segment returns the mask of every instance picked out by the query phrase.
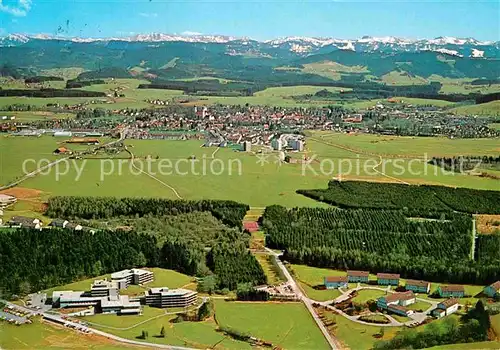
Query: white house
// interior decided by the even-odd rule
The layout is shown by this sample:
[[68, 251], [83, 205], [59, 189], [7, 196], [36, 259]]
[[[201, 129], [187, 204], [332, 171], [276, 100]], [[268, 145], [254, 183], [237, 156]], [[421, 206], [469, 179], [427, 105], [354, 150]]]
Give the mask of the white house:
[[432, 310], [432, 315], [435, 317], [440, 318], [451, 314], [457, 311], [459, 307], [459, 303], [457, 299], [453, 298], [451, 298], [439, 303], [436, 308], [436, 309]]

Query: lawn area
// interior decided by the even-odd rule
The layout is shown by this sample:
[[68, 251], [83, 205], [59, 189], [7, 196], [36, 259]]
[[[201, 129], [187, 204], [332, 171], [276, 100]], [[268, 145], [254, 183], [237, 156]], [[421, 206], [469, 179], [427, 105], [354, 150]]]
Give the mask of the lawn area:
[[48, 348], [71, 349], [115, 350], [122, 349], [134, 349], [135, 347], [112, 341], [106, 338], [94, 335], [84, 335], [67, 329], [62, 327], [53, 326], [36, 318], [33, 323], [29, 325], [17, 326], [4, 322], [0, 321], [0, 348], [7, 350], [30, 349], [50, 349]]
[[140, 323], [161, 315], [164, 315], [167, 310], [165, 309], [149, 307], [148, 305], [143, 307], [142, 315], [125, 315], [121, 316], [114, 314], [98, 314], [91, 316], [79, 317], [82, 319], [89, 322], [93, 325], [99, 326], [99, 328], [107, 329], [107, 327], [124, 328], [133, 327]]
[[265, 253], [261, 254], [259, 253], [255, 253], [254, 255], [262, 267], [267, 277], [267, 282], [269, 285], [273, 285], [278, 284], [284, 281], [277, 272], [275, 267], [273, 265], [269, 260], [270, 259], [270, 255]]
[[[179, 346], [183, 346], [202, 349], [212, 348], [219, 349], [251, 349], [250, 345], [244, 342], [236, 341], [227, 337], [222, 333], [217, 331], [217, 325], [212, 320], [201, 322], [189, 322], [173, 323], [172, 320], [176, 317], [171, 315], [155, 318], [140, 325], [126, 330], [119, 330], [98, 326], [94, 327], [124, 338], [141, 341], [138, 337], [145, 331], [150, 335], [145, 341], [152, 343]], [[116, 322], [117, 319], [122, 318], [126, 319], [132, 317], [130, 323], [138, 321], [140, 316], [128, 316], [102, 315], [104, 322]], [[162, 327], [165, 327], [165, 338], [158, 337]], [[93, 322], [91, 317], [86, 317], [89, 321]], [[142, 316], [141, 321], [148, 320]], [[105, 321], [104, 317], [112, 317]], [[155, 310], [163, 312], [160, 308]], [[125, 320], [121, 322], [130, 322]]]
[[417, 301], [413, 304], [407, 306], [408, 309], [416, 311], [421, 310], [424, 312], [432, 305], [429, 303], [417, 300], [415, 300]]
[[218, 323], [222, 326], [229, 327], [244, 332], [261, 339], [272, 342], [274, 346], [278, 346], [287, 349], [327, 349], [328, 345], [326, 341], [307, 310], [302, 303], [260, 303], [252, 302], [248, 303], [232, 302], [226, 302], [218, 299], [215, 303], [216, 316]]
[[[373, 336], [376, 335], [380, 332], [380, 326], [370, 326], [357, 323], [349, 320], [342, 316], [336, 315], [335, 318], [336, 323], [335, 336], [350, 349], [361, 350], [365, 350], [372, 349], [375, 342], [379, 340]], [[384, 330], [384, 335], [383, 340], [390, 340], [398, 331], [402, 329], [401, 327], [386, 327]]]
[[398, 321], [402, 323], [404, 323], [410, 321], [411, 319], [410, 317], [402, 316], [401, 316], [393, 313], [389, 313], [390, 315], [391, 316]]
[[336, 289], [327, 289], [319, 290], [312, 288], [316, 286], [324, 286], [324, 277], [331, 276], [344, 276], [347, 274], [343, 271], [341, 271], [326, 269], [311, 267], [304, 265], [288, 265], [288, 267], [295, 276], [307, 296], [312, 299], [320, 301], [325, 301], [335, 299], [342, 294]]
[[376, 290], [364, 289], [366, 290], [359, 290], [357, 296], [353, 298], [353, 302], [364, 305], [365, 304], [370, 300], [374, 300], [375, 301], [379, 298], [386, 295], [386, 293], [382, 291]]

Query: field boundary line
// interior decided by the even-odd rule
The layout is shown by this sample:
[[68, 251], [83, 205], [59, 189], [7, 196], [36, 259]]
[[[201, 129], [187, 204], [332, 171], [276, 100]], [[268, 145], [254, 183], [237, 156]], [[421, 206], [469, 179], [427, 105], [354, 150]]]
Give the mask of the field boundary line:
[[135, 165], [134, 162], [135, 158], [133, 153], [125, 146], [125, 150], [131, 155], [131, 163], [133, 167], [137, 170], [153, 179], [168, 188], [175, 194], [178, 199], [183, 199], [176, 190], [176, 189], [159, 179], [140, 168]]

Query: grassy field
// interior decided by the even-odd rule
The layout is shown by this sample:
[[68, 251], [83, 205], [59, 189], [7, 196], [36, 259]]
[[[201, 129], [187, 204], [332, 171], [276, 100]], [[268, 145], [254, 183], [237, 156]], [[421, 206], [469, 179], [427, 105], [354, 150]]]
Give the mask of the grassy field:
[[[295, 193], [296, 189], [313, 188], [324, 188], [329, 180], [340, 173], [343, 179], [436, 184], [483, 189], [498, 189], [497, 180], [454, 173], [443, 173], [437, 168], [426, 163], [425, 157], [467, 154], [497, 154], [500, 149], [496, 139], [465, 139], [394, 137], [359, 134], [354, 135], [313, 132], [307, 140], [305, 153], [312, 161], [308, 167], [297, 164], [277, 164], [275, 154], [270, 153], [264, 162], [259, 161], [258, 154], [233, 151], [229, 148], [221, 149], [201, 147], [201, 141], [131, 140], [125, 141], [137, 158], [135, 164], [148, 171], [146, 157], [168, 159], [172, 165], [169, 172], [160, 173], [159, 162], [151, 163], [151, 172], [159, 181], [131, 168], [131, 162], [88, 160], [80, 160], [71, 162], [67, 172], [56, 181], [55, 171], [26, 180], [21, 186], [40, 190], [50, 195], [85, 195], [98, 194], [104, 196], [158, 196], [168, 198], [177, 198], [169, 186], [173, 187], [183, 199], [207, 198], [236, 200], [258, 208], [273, 204], [281, 204], [289, 207], [300, 206], [327, 206]], [[22, 165], [25, 159], [56, 159], [52, 152], [64, 139], [44, 137], [34, 139], [9, 137], [0, 137], [0, 147], [3, 151], [0, 157], [1, 168], [0, 183], [7, 183], [22, 174]], [[27, 170], [35, 170], [35, 163], [28, 163]], [[194, 155], [196, 162], [188, 163], [187, 159]], [[61, 164], [61, 171], [65, 173], [66, 165]], [[174, 165], [177, 161], [179, 165], [177, 174]], [[323, 159], [326, 165], [321, 172]], [[380, 164], [380, 157], [384, 157], [384, 162]]]
[[[117, 328], [127, 328], [121, 330], [117, 329], [113, 329], [103, 326], [92, 326], [94, 327], [121, 337], [141, 341], [139, 338], [143, 331], [147, 332], [150, 336], [143, 341], [159, 344], [165, 344], [203, 349], [209, 348], [222, 349], [251, 349], [250, 345], [244, 342], [234, 340], [217, 331], [217, 324], [212, 320], [201, 322], [189, 322], [173, 323], [175, 316], [169, 315], [154, 318], [155, 315], [150, 314], [146, 314], [142, 316], [126, 316], [122, 317], [110, 315], [105, 315], [86, 317], [87, 321], [94, 322], [95, 317], [103, 317], [97, 321], [119, 325]], [[165, 338], [158, 337], [162, 327], [165, 327]], [[160, 312], [164, 312], [160, 309], [154, 309], [155, 313]], [[145, 322], [141, 324], [134, 327], [138, 322]], [[120, 323], [125, 327], [119, 327]], [[125, 321], [118, 321], [123, 318]]]
[[408, 73], [404, 71], [391, 71], [381, 77], [381, 80], [388, 85], [427, 85], [428, 81], [424, 78], [417, 76], [412, 76]]
[[404, 182], [418, 184], [423, 183], [459, 187], [465, 187], [494, 190], [498, 190], [498, 184], [496, 180], [472, 175], [443, 171], [439, 168], [428, 164], [429, 160], [434, 156], [483, 155], [496, 155], [500, 150], [497, 139], [460, 139], [405, 137], [359, 134], [337, 134], [326, 132], [312, 132], [307, 145], [310, 157], [316, 156], [316, 160], [335, 160], [335, 166], [334, 176], [341, 174], [343, 180], [360, 180], [394, 182]]
[[[203, 198], [236, 200], [257, 207], [263, 207], [270, 204], [280, 204], [290, 206], [326, 206], [294, 193], [299, 188], [320, 187], [329, 180], [328, 174], [315, 177], [302, 176], [301, 164], [285, 164], [281, 166], [275, 163], [272, 155], [264, 165], [257, 163], [258, 159], [255, 154], [238, 152], [228, 149], [220, 149], [215, 156], [218, 160], [212, 162], [211, 157], [216, 148], [202, 148], [200, 141], [127, 140], [126, 142], [137, 157], [136, 164], [142, 162], [144, 169], [148, 169], [144, 158], [148, 156], [168, 159], [173, 163], [180, 160], [177, 174], [160, 174], [158, 168], [153, 163], [152, 170], [158, 179], [175, 188], [182, 197], [188, 199], [199, 199]], [[88, 195], [96, 193], [103, 196], [148, 196], [176, 198], [172, 190], [154, 179], [131, 168], [131, 163], [122, 163], [122, 172], [118, 171], [120, 162], [116, 160], [103, 163], [97, 160], [81, 160], [75, 162], [76, 166], [83, 169], [81, 177], [77, 180], [77, 170], [73, 163], [67, 175], [63, 176], [56, 182], [54, 172], [29, 179], [22, 186], [41, 190], [54, 195]], [[8, 175], [13, 176], [19, 172], [25, 152], [29, 148], [23, 148], [15, 142], [6, 146], [18, 152], [16, 157], [9, 157]], [[187, 161], [190, 156], [195, 156], [198, 161], [193, 172]], [[101, 181], [101, 165], [105, 172], [109, 172], [110, 176], [103, 176]], [[206, 177], [203, 173], [203, 158], [206, 163]], [[52, 151], [55, 147], [44, 145], [45, 149]], [[3, 139], [5, 146], [12, 139]], [[33, 145], [43, 141], [43, 137], [41, 141], [33, 140]], [[214, 173], [212, 176], [210, 168], [213, 164]], [[222, 167], [224, 171], [218, 176]], [[115, 171], [111, 171], [113, 164]]]
[[283, 282], [279, 275], [276, 271], [274, 267], [268, 259], [269, 255], [265, 253], [259, 254], [261, 253], [255, 253], [254, 256], [255, 256], [262, 267], [267, 277], [267, 283], [270, 285], [274, 285]]
[[411, 310], [417, 311], [420, 310], [425, 311], [432, 305], [429, 303], [417, 300], [414, 304], [409, 305], [407, 308]]
[[373, 290], [365, 289], [366, 290], [361, 290], [357, 292], [357, 296], [353, 298], [353, 302], [364, 305], [365, 304], [370, 300], [375, 300], [375, 301], [379, 298], [386, 295], [386, 292], [381, 291], [377, 290]]
[[300, 303], [258, 303], [254, 302], [250, 303], [228, 302], [217, 300], [215, 304], [216, 316], [217, 320], [220, 325], [232, 328], [249, 334], [255, 337], [271, 342], [276, 346], [287, 349], [327, 349], [328, 345], [304, 305]]
[[481, 104], [460, 106], [455, 108], [450, 109], [449, 111], [457, 115], [473, 115], [496, 116], [500, 116], [500, 100], [495, 100], [497, 101], [493, 101]]
[[325, 61], [319, 62], [306, 64], [302, 65], [305, 67], [301, 70], [305, 73], [308, 73], [320, 75], [334, 80], [341, 80], [342, 74], [359, 73], [367, 73], [369, 72], [367, 68], [362, 66], [347, 66], [331, 61]]
[[[115, 89], [125, 97], [73, 98], [37, 98], [15, 97], [0, 97], [0, 111], [10, 104], [26, 104], [43, 107], [50, 103], [55, 103], [71, 105], [93, 101], [91, 106], [114, 110], [128, 108], [139, 108], [156, 107], [144, 101], [148, 99], [159, 99], [169, 101], [182, 99], [193, 100], [185, 105], [204, 105], [218, 103], [224, 104], [245, 105], [243, 104], [289, 107], [301, 107], [322, 106], [328, 103], [324, 101], [296, 101], [289, 97], [307, 94], [313, 94], [320, 90], [326, 89], [333, 92], [350, 89], [333, 87], [311, 86], [276, 87], [257, 92], [252, 96], [225, 97], [221, 96], [193, 96], [185, 95], [181, 90], [151, 89], [137, 89], [139, 84], [149, 84], [147, 80], [133, 79], [106, 79], [106, 84], [98, 84], [81, 88], [83, 90], [105, 92], [113, 97]], [[341, 74], [365, 72], [365, 68], [360, 66], [348, 67], [332, 62], [325, 62], [317, 64], [306, 65], [305, 72], [309, 71], [335, 79], [340, 79]], [[409, 103], [442, 106], [449, 106], [454, 105], [448, 101], [404, 98], [399, 98]], [[381, 100], [372, 100], [368, 101], [361, 101], [341, 103], [345, 107], [356, 109], [368, 108], [376, 104]], [[403, 83], [401, 76], [397, 72], [392, 72], [385, 78], [399, 83]], [[70, 70], [53, 71], [57, 75], [66, 77], [75, 75], [78, 71]], [[9, 82], [12, 88], [21, 87], [17, 81]], [[56, 84], [60, 88], [66, 82], [50, 82]], [[219, 79], [223, 82], [228, 82], [228, 80]], [[190, 80], [203, 79], [196, 78]]]
[[[335, 315], [335, 320], [336, 324], [335, 329], [335, 335], [347, 348], [359, 350], [365, 350], [372, 349], [375, 342], [378, 340], [375, 336], [380, 332], [380, 326], [370, 326], [357, 323], [349, 320], [339, 315]], [[402, 328], [398, 327], [386, 327], [383, 340], [387, 340], [392, 338]]]
[[7, 350], [30, 349], [80, 349], [105, 350], [134, 349], [135, 347], [112, 341], [106, 338], [94, 335], [85, 335], [60, 327], [43, 322], [38, 319], [34, 319], [34, 323], [29, 325], [17, 326], [0, 321], [0, 348]]
[[489, 124], [489, 127], [496, 130], [500, 130], [500, 123], [491, 123], [493, 124]]
[[49, 120], [62, 119], [73, 118], [75, 114], [69, 113], [58, 113], [38, 111], [34, 111], [32, 112], [0, 112], [0, 116], [15, 116], [15, 120], [12, 120], [11, 123], [18, 122], [25, 122], [40, 121]]

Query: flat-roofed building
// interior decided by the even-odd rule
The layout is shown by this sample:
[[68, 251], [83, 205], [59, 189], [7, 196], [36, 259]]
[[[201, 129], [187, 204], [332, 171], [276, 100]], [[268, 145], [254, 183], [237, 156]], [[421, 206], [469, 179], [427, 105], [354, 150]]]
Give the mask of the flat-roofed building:
[[78, 308], [83, 307], [96, 306], [100, 304], [102, 297], [93, 297], [89, 295], [82, 291], [54, 291], [52, 295], [52, 302], [54, 307], [65, 308]]
[[139, 269], [127, 269], [129, 270], [124, 270], [117, 272], [111, 274], [111, 279], [119, 284], [119, 289], [125, 289], [129, 285], [134, 284], [138, 285], [139, 284], [144, 284], [153, 281], [153, 272], [147, 270]]
[[197, 298], [197, 292], [185, 289], [170, 289], [166, 287], [162, 287], [160, 288], [153, 288], [145, 292], [145, 301], [146, 305], [157, 307], [165, 308], [169, 308], [186, 307], [194, 304]]
[[111, 296], [103, 298], [100, 303], [101, 312], [105, 314], [107, 313], [126, 314], [139, 314], [141, 311], [140, 301], [130, 301], [129, 297], [125, 295], [120, 296]]
[[100, 297], [117, 296], [118, 294], [118, 283], [114, 281], [109, 281], [105, 279], [103, 280], [96, 280], [92, 283], [90, 292], [91, 296], [96, 297]]

